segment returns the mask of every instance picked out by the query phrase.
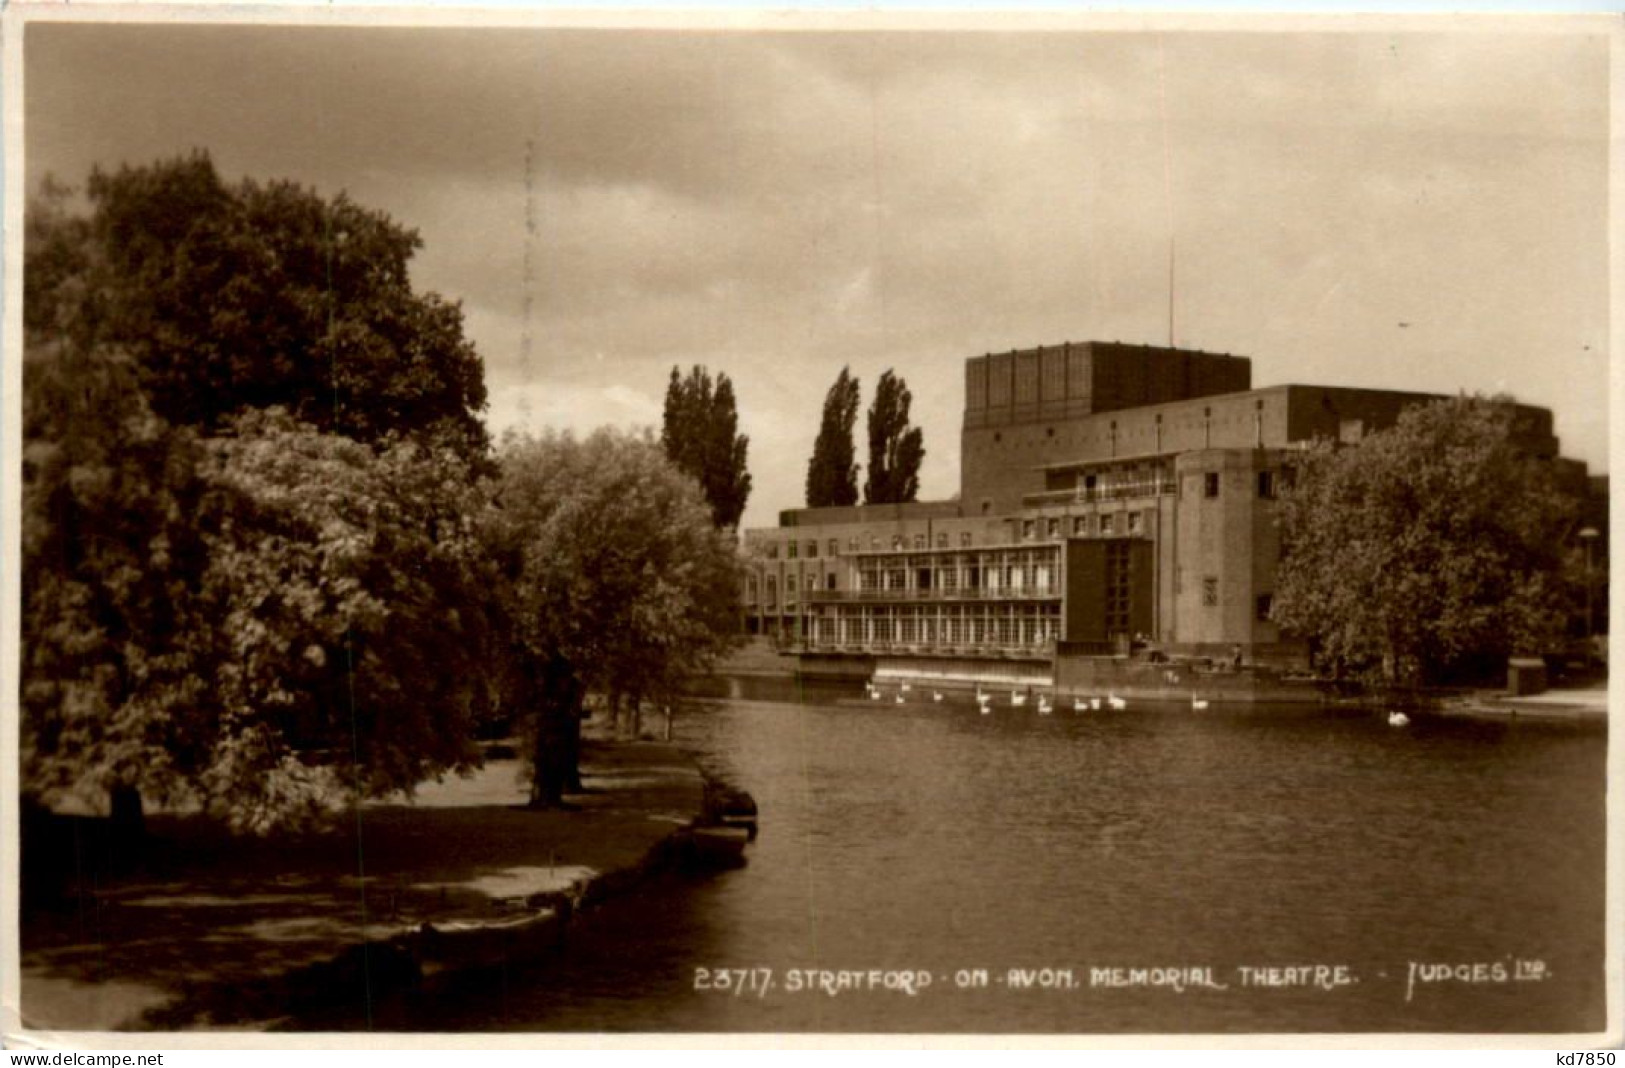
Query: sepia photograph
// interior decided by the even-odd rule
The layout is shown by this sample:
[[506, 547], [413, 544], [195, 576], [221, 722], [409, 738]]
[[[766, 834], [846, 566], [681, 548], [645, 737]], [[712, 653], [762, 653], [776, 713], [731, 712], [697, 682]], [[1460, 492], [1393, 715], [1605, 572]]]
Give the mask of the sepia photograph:
[[1609, 885], [1609, 658], [1612, 82], [1617, 16], [1308, 17], [857, 12], [688, 13], [21, 6], [7, 8], [3, 692], [6, 945], [0, 1029], [11, 1048], [82, 1049], [152, 1038], [514, 1036], [525, 1042], [677, 1035], [1174, 1041], [1614, 1047], [1620, 1039], [1618, 887]]

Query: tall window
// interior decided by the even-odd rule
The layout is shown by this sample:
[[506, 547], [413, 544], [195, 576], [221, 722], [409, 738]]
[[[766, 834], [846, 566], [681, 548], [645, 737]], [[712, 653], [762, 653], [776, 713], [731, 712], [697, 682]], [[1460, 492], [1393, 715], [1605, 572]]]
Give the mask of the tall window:
[[809, 540], [806, 547], [807, 551], [806, 554], [809, 559], [817, 558], [819, 545], [817, 539]]
[[1256, 596], [1255, 613], [1257, 621], [1265, 622], [1269, 621], [1273, 602], [1272, 594], [1267, 593]]
[[1218, 587], [1219, 581], [1216, 576], [1207, 576], [1202, 579], [1202, 602], [1205, 607], [1216, 607], [1219, 603]]
[[1073, 534], [1076, 536], [1082, 536], [1088, 534], [1088, 525], [1089, 521], [1087, 516], [1076, 516], [1073, 521]]
[[796, 559], [798, 554], [798, 543], [792, 540], [787, 543], [787, 559]]
[[960, 541], [961, 546], [966, 547], [970, 547], [972, 544], [972, 534], [968, 531], [961, 532]]
[[1099, 517], [1100, 527], [1100, 532], [1102, 536], [1110, 536], [1114, 534], [1114, 515], [1104, 514]]
[[1029, 540], [1033, 538], [1035, 533], [1035, 524], [1033, 520], [1029, 519], [1022, 521], [1022, 538]]
[[1274, 471], [1259, 471], [1257, 477], [1257, 496], [1262, 499], [1274, 499], [1276, 495], [1276, 484]]
[[829, 538], [827, 545], [827, 552], [829, 556], [834, 556], [838, 555], [839, 547], [839, 541], [835, 538]]
[[1208, 498], [1217, 498], [1220, 493], [1220, 474], [1217, 472], [1208, 472], [1204, 474], [1204, 496]]
[[1136, 511], [1128, 513], [1128, 534], [1135, 535], [1142, 533], [1143, 526], [1142, 517], [1142, 513]]
[[1058, 538], [1060, 535], [1060, 528], [1061, 522], [1059, 518], [1050, 518], [1047, 522], [1047, 536], [1050, 538]]

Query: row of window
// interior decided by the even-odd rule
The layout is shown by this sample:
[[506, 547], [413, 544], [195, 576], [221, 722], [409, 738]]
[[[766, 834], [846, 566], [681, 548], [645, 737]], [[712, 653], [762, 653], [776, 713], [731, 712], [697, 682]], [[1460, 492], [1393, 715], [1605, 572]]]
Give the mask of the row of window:
[[[895, 551], [910, 549], [924, 550], [932, 548], [932, 540], [926, 533], [918, 533], [910, 537], [895, 533], [890, 540], [890, 548]], [[792, 540], [784, 543], [786, 559], [797, 559], [799, 555], [809, 559], [818, 558], [820, 545], [815, 538], [804, 541]], [[935, 548], [944, 549], [951, 547], [951, 534], [939, 531], [935, 536]], [[826, 545], [827, 556], [838, 556], [840, 551], [840, 539], [828, 538]], [[863, 551], [862, 538], [852, 537], [847, 540], [847, 552], [854, 553]], [[779, 542], [767, 542], [765, 552], [767, 559], [777, 559], [779, 554]], [[959, 533], [958, 545], [970, 548], [973, 544], [973, 534], [968, 530]], [[868, 540], [868, 550], [879, 551], [884, 547], [880, 537], [871, 535]]]
[[870, 609], [829, 614], [810, 620], [808, 638], [814, 645], [988, 645], [1041, 647], [1059, 637], [1060, 623], [1058, 612], [1053, 606], [1005, 606], [991, 607], [948, 606], [931, 610], [906, 607]]
[[[1107, 537], [1125, 534], [1132, 536], [1144, 533], [1147, 527], [1149, 512], [1133, 511], [1125, 513], [1102, 514], [1097, 516], [1083, 515], [1071, 517], [1070, 528], [1071, 536], [1078, 537], [1096, 535]], [[1033, 540], [1041, 536], [1053, 539], [1061, 538], [1066, 527], [1062, 517], [1049, 517], [1045, 519], [1027, 519], [1022, 521], [1022, 540]]]
[[[1215, 576], [1205, 576], [1202, 580], [1202, 603], [1204, 607], [1217, 607], [1219, 603], [1219, 579]], [[1272, 593], [1258, 594], [1255, 600], [1255, 617], [1259, 622], [1269, 622], [1273, 601]]]
[[[1276, 498], [1278, 486], [1281, 478], [1290, 478], [1290, 469], [1284, 469], [1279, 473], [1267, 470], [1257, 472], [1256, 481], [1256, 493], [1258, 498], [1272, 500]], [[1216, 498], [1220, 496], [1222, 480], [1220, 472], [1205, 472], [1203, 478], [1203, 496], [1209, 498]]]

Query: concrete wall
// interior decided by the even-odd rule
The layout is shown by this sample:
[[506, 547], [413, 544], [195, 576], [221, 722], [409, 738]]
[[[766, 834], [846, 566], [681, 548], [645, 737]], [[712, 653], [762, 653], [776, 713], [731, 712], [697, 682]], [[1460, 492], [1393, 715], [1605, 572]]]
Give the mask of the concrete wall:
[[[1180, 455], [1176, 468], [1179, 482], [1173, 627], [1164, 639], [1179, 646], [1220, 646], [1231, 644], [1273, 643], [1279, 640], [1278, 628], [1271, 622], [1259, 619], [1260, 596], [1272, 594], [1279, 549], [1274, 500], [1260, 496], [1259, 473], [1278, 471], [1284, 455], [1272, 450], [1212, 449]], [[1217, 496], [1209, 496], [1210, 485], [1217, 487]]]

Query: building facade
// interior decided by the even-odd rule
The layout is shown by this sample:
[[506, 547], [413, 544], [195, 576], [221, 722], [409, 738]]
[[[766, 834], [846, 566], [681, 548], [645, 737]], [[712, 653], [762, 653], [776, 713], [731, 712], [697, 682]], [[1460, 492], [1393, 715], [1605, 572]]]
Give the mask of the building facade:
[[[1251, 361], [1229, 355], [1100, 343], [1068, 344], [967, 360], [960, 491], [957, 501], [785, 511], [777, 527], [744, 532], [750, 574], [744, 594], [745, 626], [811, 658], [905, 659], [947, 676], [1053, 678], [1058, 659], [1119, 655], [1144, 640], [1176, 656], [1232, 656], [1238, 646], [1250, 662], [1292, 667], [1305, 664], [1305, 650], [1269, 618], [1280, 547], [1275, 512], [1278, 489], [1293, 478], [1295, 456], [1317, 437], [1352, 443], [1395, 422], [1406, 407], [1439, 399], [1431, 394], [1294, 385], [1251, 389]], [[1525, 448], [1547, 458], [1558, 453], [1549, 411], [1524, 407]]]

